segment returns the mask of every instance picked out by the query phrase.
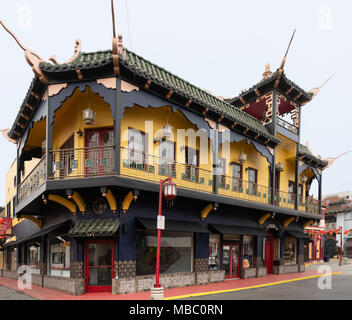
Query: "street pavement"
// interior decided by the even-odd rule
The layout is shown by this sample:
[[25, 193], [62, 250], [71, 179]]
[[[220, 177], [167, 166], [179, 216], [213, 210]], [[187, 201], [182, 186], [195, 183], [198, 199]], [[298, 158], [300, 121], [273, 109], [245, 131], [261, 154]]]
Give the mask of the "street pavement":
[[38, 300], [21, 292], [2, 286], [0, 286], [0, 300]]
[[352, 264], [348, 264], [343, 266], [339, 266], [337, 261], [332, 260], [328, 263], [322, 264], [314, 264], [307, 267], [308, 270], [317, 270], [322, 266], [329, 266], [335, 272], [342, 272], [342, 274], [332, 276], [331, 281], [331, 289], [319, 289], [318, 281], [322, 282], [321, 278], [308, 279], [286, 283], [265, 287], [249, 289], [241, 291], [215, 294], [184, 299], [182, 300], [352, 300]]

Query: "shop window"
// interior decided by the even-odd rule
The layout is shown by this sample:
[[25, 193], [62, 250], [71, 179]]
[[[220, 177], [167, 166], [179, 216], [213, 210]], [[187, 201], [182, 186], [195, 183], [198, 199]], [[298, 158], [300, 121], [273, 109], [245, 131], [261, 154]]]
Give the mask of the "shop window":
[[128, 158], [130, 165], [130, 167], [143, 170], [147, 170], [147, 158], [146, 160], [147, 152], [147, 143], [148, 139], [145, 133], [135, 129], [129, 128], [128, 131]]
[[48, 275], [66, 277], [70, 277], [70, 242], [62, 237], [56, 237], [49, 240], [49, 246], [48, 269]]
[[252, 236], [243, 236], [243, 246], [242, 250], [243, 264], [243, 268], [250, 268], [254, 267], [254, 237]]
[[257, 178], [258, 174], [256, 169], [248, 168], [248, 190], [249, 194], [254, 195], [257, 193]]
[[209, 240], [209, 261], [208, 259], [209, 270], [219, 270], [220, 266], [220, 235], [210, 235]]
[[[192, 240], [192, 233], [179, 233], [163, 232], [161, 237], [160, 268], [160, 273], [163, 274], [169, 273], [192, 272], [192, 259], [193, 255]], [[136, 261], [137, 275], [153, 275], [156, 271], [157, 231], [146, 231], [138, 230], [136, 236], [136, 246], [137, 250], [136, 255]]]
[[285, 241], [285, 250], [284, 255], [285, 265], [296, 264], [296, 257], [297, 243], [296, 238], [286, 238]]
[[238, 192], [242, 189], [240, 189], [242, 186], [242, 165], [240, 164], [235, 163], [234, 162], [232, 172], [233, 180], [232, 180], [233, 182], [232, 186], [233, 190]]
[[187, 146], [185, 148], [185, 165], [186, 163], [185, 179], [194, 182], [198, 182], [199, 180], [199, 150], [194, 149]]
[[39, 268], [41, 250], [40, 245], [41, 244], [37, 241], [36, 241], [29, 243], [29, 262], [32, 274], [39, 274], [40, 272], [40, 266]]

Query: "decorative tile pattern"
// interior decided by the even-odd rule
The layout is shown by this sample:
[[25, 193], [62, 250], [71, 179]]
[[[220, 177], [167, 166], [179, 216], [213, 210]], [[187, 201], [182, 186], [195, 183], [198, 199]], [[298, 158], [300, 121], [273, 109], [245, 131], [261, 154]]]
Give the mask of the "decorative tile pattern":
[[119, 278], [131, 278], [136, 276], [136, 261], [134, 260], [131, 260], [127, 261], [119, 261], [118, 263], [119, 271], [118, 269]]
[[82, 262], [71, 262], [70, 271], [70, 277], [76, 279], [83, 279], [84, 277], [84, 263]]
[[194, 262], [194, 272], [202, 272], [209, 271], [208, 260], [207, 258], [202, 258], [204, 259], [195, 259]]

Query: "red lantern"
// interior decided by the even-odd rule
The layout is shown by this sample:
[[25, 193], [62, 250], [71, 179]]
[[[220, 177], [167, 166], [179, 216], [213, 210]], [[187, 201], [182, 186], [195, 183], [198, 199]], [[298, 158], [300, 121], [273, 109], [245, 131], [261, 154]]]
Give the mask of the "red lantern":
[[329, 233], [331, 236], [334, 232], [334, 230], [330, 229], [329, 232]]
[[346, 235], [348, 235], [349, 231], [350, 230], [347, 230], [343, 233]]
[[169, 200], [174, 200], [176, 198], [177, 188], [175, 183], [171, 181], [168, 181], [164, 186], [164, 196], [166, 200], [171, 201]]
[[0, 224], [4, 223], [5, 219], [4, 218], [0, 218]]
[[335, 233], [338, 234], [339, 233], [339, 229], [335, 229]]

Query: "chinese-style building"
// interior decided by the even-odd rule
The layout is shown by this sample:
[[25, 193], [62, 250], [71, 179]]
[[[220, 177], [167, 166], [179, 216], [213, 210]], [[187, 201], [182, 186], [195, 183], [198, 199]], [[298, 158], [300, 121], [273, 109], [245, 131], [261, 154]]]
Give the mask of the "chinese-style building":
[[[17, 145], [17, 158], [8, 174], [7, 183], [12, 184], [13, 192], [7, 196], [7, 216], [14, 218], [13, 233], [3, 247], [4, 266], [1, 276], [17, 278], [16, 268], [21, 264], [30, 265], [34, 284], [78, 294], [101, 291], [116, 293], [150, 290], [155, 280], [156, 250], [156, 221], [159, 181], [170, 176], [177, 185], [177, 198], [172, 205], [163, 204], [163, 214], [166, 218], [161, 245], [161, 282], [164, 287], [182, 286], [221, 281], [225, 278], [245, 278], [304, 271], [304, 249], [309, 237], [303, 230], [322, 219], [321, 197], [322, 173], [328, 162], [313, 155], [307, 146], [300, 143], [301, 123], [301, 108], [313, 99], [318, 90], [306, 91], [287, 78], [283, 65], [273, 73], [267, 65], [261, 81], [232, 99], [219, 98], [193, 85], [129, 50], [114, 38], [112, 50], [83, 53], [78, 42], [73, 58], [64, 63], [34, 59], [31, 50], [26, 53], [35, 74], [12, 126], [7, 135]], [[318, 180], [319, 196], [315, 199], [309, 194], [313, 179]]]

